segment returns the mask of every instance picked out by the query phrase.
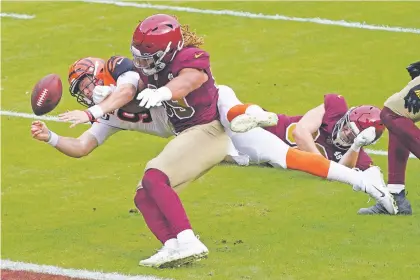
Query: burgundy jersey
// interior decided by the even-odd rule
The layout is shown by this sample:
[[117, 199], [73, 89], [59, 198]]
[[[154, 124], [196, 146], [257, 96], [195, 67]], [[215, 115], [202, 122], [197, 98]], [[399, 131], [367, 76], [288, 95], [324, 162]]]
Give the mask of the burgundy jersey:
[[162, 70], [155, 75], [147, 76], [141, 73], [140, 75], [144, 83], [150, 88], [158, 88], [166, 85], [169, 81], [178, 76], [179, 72], [185, 68], [192, 68], [202, 70], [208, 75], [208, 79], [202, 86], [188, 94], [185, 98], [179, 100], [163, 101], [165, 107], [170, 121], [174, 127], [177, 134], [188, 128], [201, 124], [205, 124], [220, 118], [217, 107], [218, 93], [210, 68], [209, 54], [201, 49], [193, 47], [186, 47], [177, 53], [173, 61]]
[[[347, 151], [347, 150], [340, 149], [332, 143], [332, 132], [336, 123], [345, 115], [348, 110], [347, 104], [345, 100], [342, 96], [334, 94], [328, 94], [324, 96], [324, 101], [325, 113], [320, 127], [317, 132], [313, 135], [316, 145], [321, 154], [325, 157], [337, 163]], [[278, 114], [279, 120], [277, 126], [267, 127], [265, 129], [276, 135], [291, 147], [295, 147], [296, 143], [292, 133], [295, 128], [297, 123], [303, 116], [287, 116], [282, 114]], [[359, 155], [356, 167], [362, 170], [369, 168], [372, 164], [372, 160], [363, 149], [361, 149]]]

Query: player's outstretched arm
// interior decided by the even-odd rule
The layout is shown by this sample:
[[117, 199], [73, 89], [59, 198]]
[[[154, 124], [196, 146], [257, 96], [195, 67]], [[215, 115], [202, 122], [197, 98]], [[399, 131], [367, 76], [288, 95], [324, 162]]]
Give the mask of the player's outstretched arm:
[[320, 154], [319, 150], [317, 149], [313, 135], [320, 127], [322, 123], [322, 120], [324, 116], [325, 112], [324, 103], [307, 112], [297, 124], [295, 130], [293, 131], [293, 135], [299, 150], [305, 151], [313, 153]]
[[[88, 110], [84, 111], [79, 110], [75, 110], [60, 114], [59, 117], [60, 120], [66, 122], [72, 122], [71, 128], [78, 124], [85, 123], [92, 121], [101, 117], [106, 114], [118, 109], [129, 103], [135, 96], [137, 90], [135, 86], [131, 84], [122, 84], [117, 87], [114, 92], [107, 92], [107, 98], [103, 100], [100, 104], [92, 106]], [[109, 86], [96, 86], [94, 90], [94, 95], [96, 91], [111, 91], [114, 89]]]
[[96, 138], [90, 133], [86, 130], [79, 138], [66, 137], [60, 136], [53, 132], [49, 130], [45, 123], [40, 121], [33, 121], [31, 127], [31, 131], [32, 137], [40, 141], [46, 142], [54, 147], [62, 153], [70, 157], [79, 158], [87, 155], [97, 147], [98, 145]]

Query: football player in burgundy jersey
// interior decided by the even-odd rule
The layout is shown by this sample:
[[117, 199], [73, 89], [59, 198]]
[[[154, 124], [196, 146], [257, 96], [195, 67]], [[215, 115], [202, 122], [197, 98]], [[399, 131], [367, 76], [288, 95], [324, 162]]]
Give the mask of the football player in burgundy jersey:
[[158, 253], [147, 259], [140, 261], [141, 266], [174, 266], [200, 259], [208, 254], [208, 249], [195, 235], [181, 202], [172, 188], [193, 180], [223, 160], [227, 154], [230, 141], [220, 122], [217, 108], [218, 92], [210, 68], [210, 54], [200, 48], [202, 39], [189, 31], [186, 26], [182, 26], [173, 16], [158, 14], [147, 18], [137, 25], [133, 34], [131, 48], [134, 65], [139, 71], [141, 80], [147, 87], [136, 96], [141, 106], [147, 108], [163, 105], [177, 136], [167, 144], [161, 153], [147, 164], [144, 176], [135, 196], [135, 203], [142, 214], [150, 229], [163, 244], [163, 248]]
[[[299, 143], [293, 137], [297, 135], [291, 132], [299, 122], [304, 121], [305, 117], [298, 116], [288, 117], [264, 111], [259, 105], [247, 104], [242, 104], [237, 98], [233, 90], [226, 86], [219, 86], [219, 98], [218, 105], [222, 123], [225, 127], [236, 149], [242, 153], [248, 155], [251, 162], [256, 164], [265, 163], [277, 168], [300, 170], [316, 176], [349, 184], [357, 191], [363, 191], [367, 193], [386, 208], [390, 214], [397, 214], [395, 202], [385, 185], [380, 170], [377, 166], [369, 167], [371, 160], [362, 155], [359, 165], [365, 171], [360, 171], [350, 168], [356, 165], [361, 147], [374, 142], [382, 133], [384, 128], [378, 116], [380, 111], [372, 106], [363, 106], [348, 110], [346, 103], [338, 95], [326, 95], [326, 104], [335, 106], [341, 104], [338, 108], [328, 109], [328, 113], [319, 114], [319, 127], [308, 129], [308, 142], [315, 147], [314, 151], [308, 150], [304, 151], [294, 148]], [[336, 149], [349, 150], [338, 160]], [[274, 125], [269, 132], [258, 126], [268, 126]], [[352, 180], [359, 180], [362, 176], [364, 180], [363, 185]], [[360, 119], [359, 115], [364, 115]], [[327, 159], [331, 156], [331, 160]]]
[[[313, 153], [320, 154], [326, 158], [351, 168], [355, 167], [361, 170], [366, 170], [373, 164], [372, 159], [364, 152], [362, 147], [378, 139], [384, 131], [384, 126], [380, 119], [380, 109], [374, 106], [366, 105], [348, 108], [345, 98], [336, 94], [325, 94], [324, 103], [311, 110], [304, 115], [291, 116], [280, 114], [264, 113], [275, 122], [265, 121], [265, 125], [257, 124], [251, 114], [242, 114], [240, 110], [250, 110], [260, 106], [249, 104], [240, 104], [232, 108], [231, 104], [226, 106], [223, 103], [232, 104], [228, 99], [239, 101], [235, 95], [224, 90], [225, 85], [221, 88], [219, 102], [220, 112], [227, 117], [222, 116], [222, 123], [227, 122], [227, 126], [243, 133], [252, 128], [259, 126], [274, 134], [289, 146]], [[361, 140], [365, 134], [369, 134], [370, 141]], [[370, 127], [370, 129], [362, 134], [359, 133]], [[234, 145], [238, 146], [238, 140], [234, 140]], [[236, 136], [241, 135], [232, 131]]]
[[[406, 199], [405, 184], [405, 174], [410, 152], [414, 154], [419, 160], [420, 156], [420, 129], [414, 124], [420, 120], [420, 61], [411, 64], [406, 68], [409, 73], [412, 80], [401, 90], [390, 97], [386, 101], [380, 116], [383, 122], [389, 131], [388, 154], [388, 188], [393, 195], [399, 209], [399, 214], [404, 215], [412, 215], [411, 203]], [[387, 214], [381, 205], [377, 204], [371, 207], [359, 209], [359, 214]]]
[[[273, 133], [289, 145], [313, 153], [318, 153], [329, 159], [351, 168], [355, 167], [361, 170], [366, 170], [373, 164], [372, 160], [358, 143], [357, 138], [363, 130], [373, 126], [372, 131], [373, 138], [372, 141], [376, 141], [382, 134], [385, 128], [380, 119], [380, 109], [374, 106], [368, 105], [357, 106], [349, 109], [345, 100], [342, 96], [334, 94], [328, 94], [324, 96], [324, 103], [311, 110], [302, 116], [287, 116], [283, 114], [278, 114], [278, 122], [276, 126], [265, 127], [265, 129]], [[369, 142], [361, 144], [370, 144]]]

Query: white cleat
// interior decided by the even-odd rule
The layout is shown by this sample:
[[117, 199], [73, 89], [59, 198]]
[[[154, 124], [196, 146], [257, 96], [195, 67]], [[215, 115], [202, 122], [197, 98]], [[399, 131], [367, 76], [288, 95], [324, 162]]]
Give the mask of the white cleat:
[[179, 259], [177, 261], [177, 266], [195, 261], [198, 261], [208, 256], [209, 252], [208, 248], [197, 238], [196, 238], [186, 242], [179, 242], [179, 247], [178, 245], [177, 251]]
[[170, 267], [172, 262], [178, 258], [177, 249], [171, 248], [164, 246], [156, 253], [149, 258], [144, 260], [141, 260], [139, 263], [140, 266], [152, 267], [159, 268]]
[[270, 112], [265, 112], [265, 113], [257, 116], [255, 115], [243, 114], [236, 117], [231, 121], [230, 126], [231, 130], [234, 132], [243, 133], [257, 127], [264, 127], [273, 126], [277, 124], [278, 120], [278, 118], [277, 114]]
[[361, 190], [367, 193], [387, 210], [389, 214], [394, 215], [398, 213], [398, 208], [395, 201], [393, 196], [386, 187], [386, 185], [383, 179], [383, 175], [378, 166], [373, 166], [360, 173], [362, 173], [363, 187], [362, 185]]

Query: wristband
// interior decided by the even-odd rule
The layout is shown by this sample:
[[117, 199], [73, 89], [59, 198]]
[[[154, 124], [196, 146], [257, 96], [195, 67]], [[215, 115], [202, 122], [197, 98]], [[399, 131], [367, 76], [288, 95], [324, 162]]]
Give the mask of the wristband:
[[101, 117], [105, 114], [104, 113], [102, 109], [99, 105], [95, 105], [91, 107], [86, 111], [89, 111], [92, 115], [94, 119], [96, 119]]
[[84, 112], [86, 113], [88, 117], [90, 122], [94, 122], [95, 120], [95, 119], [90, 111], [86, 110]]
[[49, 130], [48, 135], [49, 133], [49, 137], [47, 143], [54, 147], [56, 147], [58, 143], [59, 137], [57, 134]]

